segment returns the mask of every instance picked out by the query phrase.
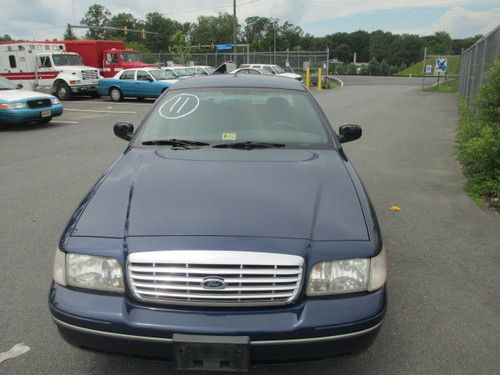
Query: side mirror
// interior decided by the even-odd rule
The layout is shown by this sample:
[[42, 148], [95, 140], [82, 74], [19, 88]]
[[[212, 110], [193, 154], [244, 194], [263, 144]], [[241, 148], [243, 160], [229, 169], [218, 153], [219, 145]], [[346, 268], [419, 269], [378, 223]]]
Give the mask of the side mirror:
[[339, 127], [339, 141], [342, 143], [353, 141], [360, 138], [362, 134], [362, 129], [359, 125], [351, 124], [347, 124]]
[[23, 84], [19, 83], [19, 85], [18, 83], [16, 87], [18, 88], [16, 89], [22, 89], [23, 88]]
[[134, 132], [134, 125], [128, 122], [118, 122], [114, 125], [113, 130], [115, 135], [119, 138], [129, 141], [132, 139], [133, 132]]

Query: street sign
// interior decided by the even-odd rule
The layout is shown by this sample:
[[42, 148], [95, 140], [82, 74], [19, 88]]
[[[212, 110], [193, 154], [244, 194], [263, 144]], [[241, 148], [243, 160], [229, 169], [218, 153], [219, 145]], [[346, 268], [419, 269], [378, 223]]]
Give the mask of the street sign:
[[432, 65], [426, 65], [425, 69], [425, 73], [427, 74], [431, 74], [432, 72]]
[[446, 73], [447, 69], [447, 59], [445, 58], [440, 58], [436, 59], [435, 69], [436, 73]]
[[225, 44], [219, 44], [215, 45], [215, 46], [218, 51], [223, 50], [229, 50], [233, 48], [233, 44], [232, 43], [229, 43]]

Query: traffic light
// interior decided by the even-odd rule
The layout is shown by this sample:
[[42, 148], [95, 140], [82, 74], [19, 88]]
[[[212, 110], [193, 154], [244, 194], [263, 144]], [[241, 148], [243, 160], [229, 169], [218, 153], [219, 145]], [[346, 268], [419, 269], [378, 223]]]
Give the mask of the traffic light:
[[142, 39], [146, 39], [146, 33], [144, 28], [142, 28], [141, 31], [141, 37]]
[[126, 26], [124, 26], [124, 35], [128, 35], [128, 27]]

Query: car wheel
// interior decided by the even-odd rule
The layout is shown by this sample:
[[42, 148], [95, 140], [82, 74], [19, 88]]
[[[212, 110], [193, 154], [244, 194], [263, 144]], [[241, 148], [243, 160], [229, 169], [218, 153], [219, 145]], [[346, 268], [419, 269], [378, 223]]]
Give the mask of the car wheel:
[[110, 96], [112, 101], [118, 102], [123, 100], [123, 95], [120, 89], [115, 87], [110, 90]]
[[45, 118], [47, 119], [38, 120], [37, 123], [40, 124], [47, 124], [53, 119], [51, 118]]
[[56, 94], [60, 100], [68, 100], [71, 98], [72, 94], [70, 87], [64, 82], [61, 82], [57, 84], [56, 89]]

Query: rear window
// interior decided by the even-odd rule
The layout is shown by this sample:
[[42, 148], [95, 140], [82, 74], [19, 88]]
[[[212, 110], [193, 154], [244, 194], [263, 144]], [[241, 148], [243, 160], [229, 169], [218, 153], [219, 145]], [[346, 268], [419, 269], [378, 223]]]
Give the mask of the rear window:
[[221, 143], [221, 141], [243, 142], [247, 141], [284, 143], [290, 146], [308, 147], [312, 145], [326, 145], [330, 143], [325, 120], [314, 105], [310, 96], [303, 92], [290, 90], [279, 90], [244, 88], [209, 88], [211, 89], [171, 90], [156, 106], [141, 131], [140, 142], [171, 139], [180, 139], [197, 140], [210, 143]]
[[16, 59], [14, 55], [9, 55], [9, 63], [11, 68], [16, 68], [17, 66]]

